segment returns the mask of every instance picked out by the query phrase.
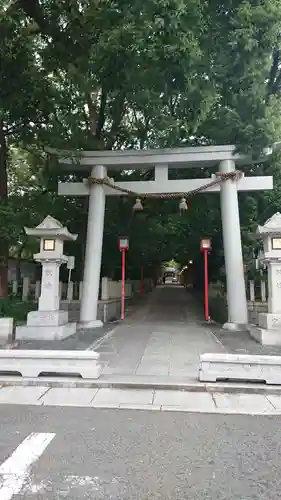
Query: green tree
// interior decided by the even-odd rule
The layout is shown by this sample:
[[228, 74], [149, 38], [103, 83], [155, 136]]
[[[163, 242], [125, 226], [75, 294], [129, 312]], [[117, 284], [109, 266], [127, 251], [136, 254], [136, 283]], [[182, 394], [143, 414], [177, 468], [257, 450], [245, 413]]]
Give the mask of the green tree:
[[[256, 155], [280, 136], [280, 11], [278, 0], [230, 0], [206, 2], [202, 0], [159, 0], [139, 2], [94, 0], [69, 1], [45, 0], [16, 0], [1, 16], [1, 57], [4, 61], [0, 84], [8, 93], [0, 102], [10, 127], [2, 154], [13, 141], [42, 145], [73, 149], [98, 149], [164, 147], [201, 144], [234, 143], [245, 150], [252, 150]], [[147, 200], [145, 215], [131, 219], [131, 201], [108, 199], [105, 234], [104, 269], [118, 266], [117, 236], [128, 227], [132, 241], [129, 260], [131, 267], [141, 258], [155, 264], [173, 257], [182, 263], [188, 253], [192, 257], [198, 254], [199, 239], [202, 235], [211, 236], [219, 248], [221, 241], [219, 203], [216, 195], [202, 195], [191, 202], [190, 211], [179, 219], [177, 212], [177, 201]], [[82, 200], [65, 200], [63, 205], [53, 193], [53, 180], [70, 178], [68, 174], [60, 172], [49, 161], [47, 187], [53, 204], [46, 204], [63, 222], [69, 220], [69, 213], [84, 232], [86, 207]], [[243, 234], [244, 238], [260, 213], [265, 197], [256, 196], [253, 203], [241, 197], [245, 210], [243, 214]], [[136, 178], [149, 178], [150, 172], [135, 173]], [[186, 175], [201, 176], [202, 172], [187, 171]], [[13, 87], [6, 85], [12, 76]], [[221, 257], [213, 252], [214, 260]], [[71, 178], [82, 178], [82, 173]], [[264, 167], [255, 166], [256, 172]]]
[[13, 218], [13, 212], [8, 202], [8, 178], [9, 148], [14, 143], [23, 142], [27, 143], [34, 138], [38, 138], [38, 134], [48, 121], [50, 111], [53, 107], [54, 92], [46, 71], [41, 64], [39, 42], [34, 35], [33, 25], [22, 21], [21, 11], [15, 11], [10, 14], [6, 7], [7, 2], [2, 2], [0, 13], [0, 145], [0, 195], [2, 226], [0, 249], [0, 297], [5, 296], [7, 292], [7, 260], [9, 249], [9, 243], [10, 223]]

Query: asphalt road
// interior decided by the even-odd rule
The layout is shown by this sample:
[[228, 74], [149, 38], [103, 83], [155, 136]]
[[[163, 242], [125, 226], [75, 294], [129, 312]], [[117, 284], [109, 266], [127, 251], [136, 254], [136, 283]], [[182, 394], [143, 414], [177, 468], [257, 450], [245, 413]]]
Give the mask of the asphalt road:
[[[166, 412], [87, 409], [83, 408], [35, 407], [2, 405], [0, 411], [0, 500], [18, 499], [73, 500], [87, 499], [96, 500], [152, 500], [156, 499], [167, 500], [243, 500], [254, 499], [275, 500], [281, 498], [281, 434], [280, 417], [210, 415]], [[24, 466], [28, 461], [33, 463], [29, 469]]]

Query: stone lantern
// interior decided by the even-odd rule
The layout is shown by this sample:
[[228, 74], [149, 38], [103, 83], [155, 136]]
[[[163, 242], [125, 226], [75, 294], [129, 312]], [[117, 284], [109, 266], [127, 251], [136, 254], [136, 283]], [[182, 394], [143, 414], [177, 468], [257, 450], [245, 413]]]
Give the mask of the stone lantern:
[[257, 237], [263, 240], [264, 251], [262, 255], [262, 262], [268, 267], [268, 313], [260, 313], [258, 317], [258, 327], [251, 325], [250, 330], [252, 336], [264, 345], [281, 345], [281, 215], [278, 211], [271, 218], [267, 220], [263, 226], [258, 226], [257, 233]]
[[16, 330], [16, 339], [30, 339], [51, 340], [64, 338], [76, 332], [76, 323], [68, 323], [68, 311], [60, 311], [59, 276], [60, 266], [68, 262], [68, 258], [63, 252], [64, 241], [76, 241], [77, 235], [71, 233], [57, 220], [48, 215], [36, 228], [25, 228], [25, 231], [28, 236], [34, 236], [40, 239], [40, 252], [34, 255], [35, 261], [42, 263], [42, 268], [41, 291], [38, 304], [38, 311], [33, 311], [28, 313], [26, 326], [19, 326]]

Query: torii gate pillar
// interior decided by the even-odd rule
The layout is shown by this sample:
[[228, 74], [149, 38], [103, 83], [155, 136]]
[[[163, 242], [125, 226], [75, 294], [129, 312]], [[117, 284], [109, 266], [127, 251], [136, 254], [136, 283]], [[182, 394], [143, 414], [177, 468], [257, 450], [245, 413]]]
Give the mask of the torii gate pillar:
[[[91, 184], [90, 188], [89, 199], [88, 218], [84, 270], [80, 316], [80, 327], [93, 328], [102, 326], [102, 322], [97, 319], [97, 313], [102, 253], [105, 209], [105, 191], [103, 185]], [[103, 179], [106, 175], [106, 167], [99, 165], [92, 168], [92, 177]]]
[[[222, 182], [220, 189], [221, 211], [224, 252], [227, 286], [228, 320], [222, 328], [232, 330], [247, 330], [248, 316], [245, 283], [240, 225], [237, 185], [237, 181], [230, 179]], [[226, 174], [235, 170], [235, 162], [232, 160], [225, 160], [219, 163], [219, 171]]]

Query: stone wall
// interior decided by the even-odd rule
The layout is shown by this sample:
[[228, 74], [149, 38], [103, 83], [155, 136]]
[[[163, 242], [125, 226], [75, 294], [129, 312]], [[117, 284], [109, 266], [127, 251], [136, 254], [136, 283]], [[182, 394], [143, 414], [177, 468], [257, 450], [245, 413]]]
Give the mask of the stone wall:
[[[13, 280], [10, 284], [10, 288], [9, 293], [21, 297], [23, 301], [34, 300], [38, 300], [40, 293], [41, 283], [38, 279], [35, 283], [28, 277], [24, 277], [21, 283]], [[121, 281], [115, 282], [105, 277], [103, 277], [101, 281], [99, 298], [102, 300], [120, 300], [121, 294]], [[77, 301], [81, 299], [83, 282], [73, 282], [71, 281], [67, 283], [60, 282], [59, 285], [60, 300]], [[141, 280], [127, 280], [125, 284], [125, 297], [128, 298], [141, 293], [146, 293], [152, 290], [153, 286], [153, 281], [150, 279], [145, 279], [141, 284]]]
[[[101, 281], [101, 300], [106, 300], [104, 301], [119, 299], [120, 301], [121, 293], [121, 281], [114, 281], [106, 277], [103, 277]], [[125, 297], [131, 297], [133, 292], [132, 285], [130, 281], [125, 282]]]
[[[121, 299], [112, 299], [107, 301], [103, 300], [99, 301], [98, 304], [97, 319], [102, 321], [104, 323], [120, 319], [121, 313]], [[73, 302], [65, 301], [61, 301], [60, 306], [61, 310], [68, 310], [69, 314], [69, 322], [79, 322], [80, 310], [80, 301], [71, 301]], [[125, 299], [125, 307], [129, 304], [129, 299]]]
[[[210, 309], [210, 314], [211, 318], [217, 322], [222, 324], [227, 322], [228, 318], [227, 307], [227, 301], [225, 297], [217, 296], [219, 297], [210, 297], [209, 303]], [[258, 313], [268, 313], [268, 306], [267, 302], [256, 302], [248, 301], [248, 323], [258, 325]]]

